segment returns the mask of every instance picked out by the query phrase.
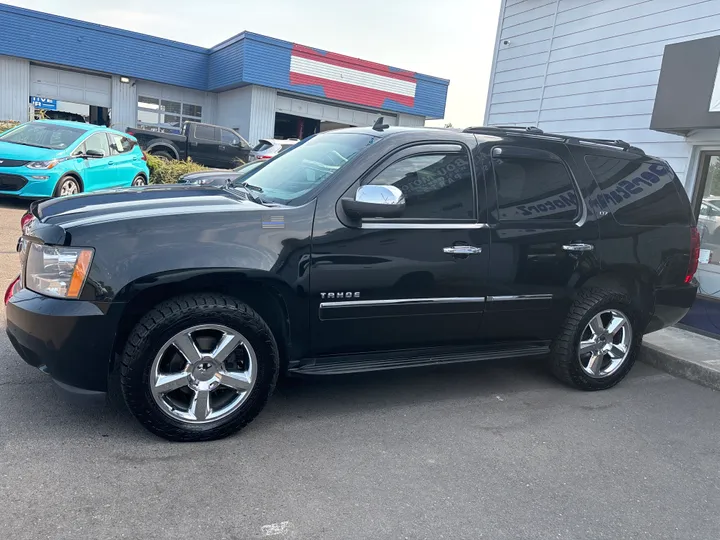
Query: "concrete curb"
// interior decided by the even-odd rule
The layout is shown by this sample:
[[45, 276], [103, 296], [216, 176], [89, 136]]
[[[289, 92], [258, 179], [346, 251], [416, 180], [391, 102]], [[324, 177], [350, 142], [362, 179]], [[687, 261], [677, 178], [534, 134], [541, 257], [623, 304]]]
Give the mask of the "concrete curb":
[[639, 360], [675, 376], [680, 377], [716, 390], [720, 390], [720, 341], [673, 327], [650, 334], [646, 336], [639, 356]]

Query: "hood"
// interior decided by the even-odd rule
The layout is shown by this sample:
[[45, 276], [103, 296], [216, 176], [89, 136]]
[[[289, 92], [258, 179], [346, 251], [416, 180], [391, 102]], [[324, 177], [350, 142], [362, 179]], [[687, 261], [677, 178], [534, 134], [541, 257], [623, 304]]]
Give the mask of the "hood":
[[47, 200], [31, 204], [31, 212], [45, 224], [59, 225], [65, 228], [133, 219], [134, 220], [166, 216], [189, 215], [206, 213], [268, 210], [265, 206], [255, 203], [232, 191], [209, 186], [188, 185], [171, 187], [159, 185], [140, 188], [130, 188], [101, 191]]
[[67, 149], [58, 150], [42, 148], [6, 142], [0, 140], [0, 160], [9, 159], [7, 160], [30, 161], [43, 161], [50, 160], [62, 155]]

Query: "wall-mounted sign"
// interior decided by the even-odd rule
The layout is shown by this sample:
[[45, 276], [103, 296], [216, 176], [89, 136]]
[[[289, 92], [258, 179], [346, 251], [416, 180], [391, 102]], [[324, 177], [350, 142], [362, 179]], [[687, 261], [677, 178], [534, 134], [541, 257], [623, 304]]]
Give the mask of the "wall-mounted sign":
[[53, 99], [31, 96], [30, 101], [34, 108], [38, 109], [51, 110], [57, 110], [57, 100]]

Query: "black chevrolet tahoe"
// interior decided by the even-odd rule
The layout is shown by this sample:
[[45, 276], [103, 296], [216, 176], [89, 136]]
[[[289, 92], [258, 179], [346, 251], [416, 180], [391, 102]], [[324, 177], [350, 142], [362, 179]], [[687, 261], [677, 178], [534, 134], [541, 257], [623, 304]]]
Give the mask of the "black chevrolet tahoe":
[[115, 375], [129, 410], [148, 430], [173, 441], [211, 440], [236, 432], [253, 419], [266, 404], [280, 374], [328, 375], [514, 357], [544, 358], [558, 379], [581, 390], [604, 390], [623, 380], [635, 362], [643, 335], [679, 321], [695, 300], [699, 240], [687, 195], [669, 164], [621, 141], [594, 140], [544, 133], [536, 128], [470, 128], [463, 131], [423, 128], [354, 128], [314, 135], [266, 163], [234, 187], [156, 186], [92, 193], [34, 203], [22, 221], [20, 278], [7, 290], [7, 334], [24, 361], [49, 374], [62, 389], [88, 397], [103, 396]]

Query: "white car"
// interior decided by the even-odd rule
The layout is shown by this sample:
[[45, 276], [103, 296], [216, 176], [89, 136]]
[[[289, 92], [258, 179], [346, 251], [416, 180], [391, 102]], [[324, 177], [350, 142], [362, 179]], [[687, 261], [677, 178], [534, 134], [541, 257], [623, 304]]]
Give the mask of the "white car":
[[293, 146], [299, 142], [299, 139], [260, 139], [257, 145], [251, 150], [249, 157], [249, 161], [270, 159], [284, 150]]

